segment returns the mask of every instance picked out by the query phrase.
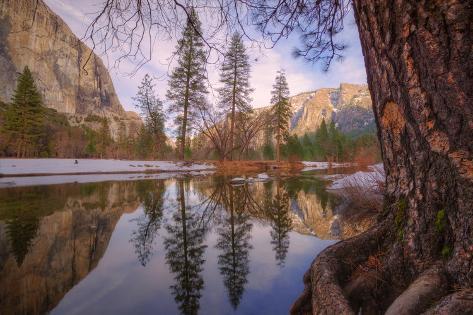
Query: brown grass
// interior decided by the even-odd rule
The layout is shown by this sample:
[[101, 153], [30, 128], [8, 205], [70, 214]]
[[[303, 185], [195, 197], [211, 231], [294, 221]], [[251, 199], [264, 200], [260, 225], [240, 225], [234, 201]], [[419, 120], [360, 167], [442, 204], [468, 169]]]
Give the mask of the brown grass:
[[376, 212], [382, 211], [383, 199], [385, 188], [384, 173], [383, 168], [373, 167], [372, 172], [368, 173], [365, 179], [353, 178], [347, 179], [345, 188], [341, 192], [342, 196], [350, 201], [352, 207], [356, 209], [377, 211]]
[[300, 162], [293, 162], [283, 161], [279, 162], [273, 161], [253, 161], [243, 160], [241, 161], [214, 161], [208, 162], [213, 164], [217, 167], [217, 171], [222, 173], [239, 175], [243, 174], [259, 172], [274, 172], [291, 173], [298, 172], [304, 168], [304, 165]]

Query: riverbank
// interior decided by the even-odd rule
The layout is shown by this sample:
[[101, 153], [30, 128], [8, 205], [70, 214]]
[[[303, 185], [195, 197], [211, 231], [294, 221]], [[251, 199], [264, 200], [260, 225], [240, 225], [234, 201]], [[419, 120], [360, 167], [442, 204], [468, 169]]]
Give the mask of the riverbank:
[[0, 187], [11, 187], [58, 184], [80, 182], [78, 183], [117, 180], [160, 179], [174, 177], [184, 174], [193, 176], [217, 173], [229, 176], [253, 175], [263, 173], [293, 174], [309, 170], [319, 170], [351, 166], [351, 164], [342, 164], [322, 162], [252, 161], [149, 161], [123, 160], [89, 159], [0, 159]]
[[19, 176], [69, 175], [82, 174], [103, 174], [150, 173], [173, 172], [189, 172], [214, 170], [216, 168], [213, 164], [205, 162], [161, 161], [146, 161], [124, 160], [92, 159], [0, 159], [0, 176], [8, 177]]
[[152, 173], [173, 172], [184, 172], [217, 170], [220, 172], [228, 174], [239, 174], [247, 172], [283, 171], [292, 172], [326, 169], [351, 166], [354, 164], [344, 163], [339, 163], [296, 161], [292, 162], [282, 161], [196, 161], [148, 161], [126, 160], [100, 159], [59, 159], [41, 158], [39, 159], [0, 159], [0, 177], [26, 176], [64, 175], [87, 174]]

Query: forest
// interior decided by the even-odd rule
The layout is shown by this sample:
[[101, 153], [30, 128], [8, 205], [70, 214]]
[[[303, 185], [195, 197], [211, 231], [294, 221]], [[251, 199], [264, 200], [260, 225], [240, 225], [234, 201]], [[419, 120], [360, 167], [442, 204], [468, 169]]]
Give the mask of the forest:
[[[95, 158], [138, 159], [178, 159], [183, 148], [175, 145], [180, 143], [180, 135], [174, 141], [166, 134], [164, 125], [166, 116], [162, 101], [157, 97], [152, 78], [148, 74], [144, 77], [134, 100], [144, 119], [144, 125], [133, 135], [129, 136], [120, 131], [116, 140], [111, 135], [108, 119], [95, 114], [88, 114], [84, 120], [87, 124], [72, 124], [74, 119], [44, 106], [30, 70], [26, 66], [23, 73], [19, 76], [15, 93], [10, 103], [0, 103], [0, 156], [7, 157]], [[212, 112], [208, 109], [200, 110], [201, 117], [188, 118], [188, 123], [193, 123], [193, 128], [189, 128], [192, 136], [187, 138], [183, 156], [188, 159], [217, 160], [232, 158], [240, 160], [273, 160], [278, 158], [278, 147], [280, 158], [291, 161], [309, 161], [360, 162], [366, 164], [380, 161], [379, 145], [375, 133], [369, 130], [363, 133], [352, 134], [340, 132], [333, 121], [327, 124], [324, 119], [315, 132], [305, 134], [301, 137], [289, 134], [288, 118], [281, 124], [277, 125], [278, 112], [274, 106], [271, 112], [255, 114], [248, 103], [245, 108], [235, 110], [231, 107], [222, 109], [218, 113]], [[221, 90], [223, 104], [231, 103], [232, 96], [225, 96], [231, 88]], [[247, 80], [242, 84], [249, 89]], [[237, 122], [239, 127], [235, 128], [233, 121]], [[177, 114], [177, 122], [181, 119]]]

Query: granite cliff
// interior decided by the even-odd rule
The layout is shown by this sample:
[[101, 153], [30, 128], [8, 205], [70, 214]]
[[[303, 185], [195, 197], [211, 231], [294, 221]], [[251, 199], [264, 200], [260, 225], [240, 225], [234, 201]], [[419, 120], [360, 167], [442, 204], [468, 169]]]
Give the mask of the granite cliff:
[[117, 140], [119, 130], [124, 127], [128, 135], [141, 125], [141, 120], [136, 113], [124, 110], [117, 96], [110, 76], [107, 69], [100, 58], [96, 55], [79, 39], [75, 35], [63, 20], [58, 16], [41, 0], [0, 0], [0, 69], [0, 101], [8, 102], [12, 95], [16, 84], [15, 79], [25, 66], [29, 67], [35, 77], [36, 83], [43, 97], [44, 105], [68, 116], [71, 125], [88, 124], [87, 117], [94, 116], [104, 117], [108, 120], [112, 137]]
[[[370, 94], [367, 85], [341, 83], [338, 88], [324, 88], [309, 92], [301, 93], [291, 97], [290, 101], [293, 113], [290, 124], [290, 133], [299, 136], [315, 131], [320, 125], [323, 118], [327, 123], [333, 120], [339, 129], [344, 132], [361, 132], [367, 130], [375, 130], [375, 124]], [[257, 110], [257, 112], [270, 109], [268, 107], [264, 107]]]

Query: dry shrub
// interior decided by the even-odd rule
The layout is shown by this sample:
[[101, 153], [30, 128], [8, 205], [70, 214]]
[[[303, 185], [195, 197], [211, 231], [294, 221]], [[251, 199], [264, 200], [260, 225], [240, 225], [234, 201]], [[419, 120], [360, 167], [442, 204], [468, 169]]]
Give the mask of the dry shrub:
[[380, 161], [380, 150], [378, 146], [376, 145], [371, 145], [373, 146], [368, 146], [359, 148], [357, 149], [353, 159], [353, 162], [357, 164], [357, 165], [364, 166], [372, 165]]
[[341, 193], [343, 197], [350, 201], [352, 208], [359, 210], [370, 210], [379, 212], [382, 208], [383, 198], [385, 187], [385, 177], [383, 168], [378, 166], [371, 166], [371, 172], [367, 172], [364, 177], [356, 176], [346, 178], [344, 187]]

